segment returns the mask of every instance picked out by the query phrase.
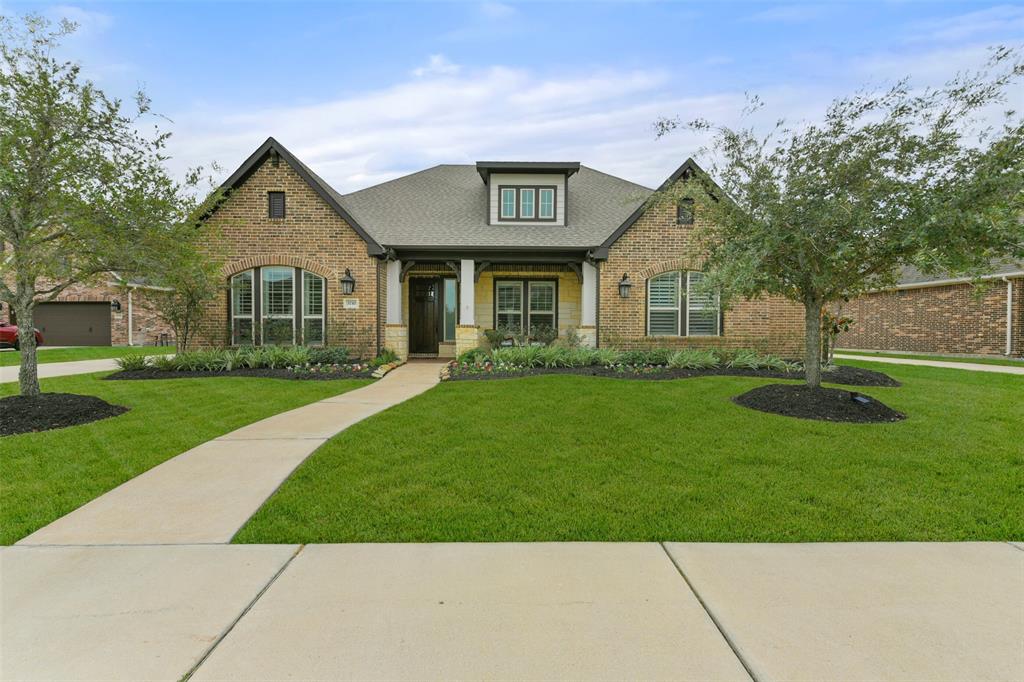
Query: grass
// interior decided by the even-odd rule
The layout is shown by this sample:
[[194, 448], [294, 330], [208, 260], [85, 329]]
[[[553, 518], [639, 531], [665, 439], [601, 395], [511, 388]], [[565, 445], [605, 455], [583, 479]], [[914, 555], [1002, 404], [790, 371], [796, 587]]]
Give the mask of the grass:
[[926, 354], [908, 354], [877, 351], [851, 351], [836, 349], [837, 354], [862, 356], [866, 358], [875, 357], [910, 359], [980, 364], [1005, 366], [1024, 367], [1024, 359], [981, 357], [957, 356]]
[[[110, 403], [131, 407], [130, 411], [117, 417], [59, 430], [0, 437], [0, 545], [12, 543], [140, 473], [199, 444], [267, 416], [365, 385], [366, 380], [303, 381], [232, 377], [175, 379], [144, 381], [101, 381], [102, 373], [41, 380], [44, 391], [97, 395]], [[0, 397], [17, 393], [17, 383], [0, 384]]]
[[[38, 349], [37, 359], [40, 364], [60, 362], [101, 359], [118, 358], [130, 353], [150, 355], [173, 353], [175, 348], [164, 346], [138, 346], [134, 347], [116, 346], [99, 346], [48, 348], [44, 346]], [[4, 350], [0, 355], [0, 366], [16, 366], [20, 364], [20, 351]]]
[[1024, 377], [922, 367], [867, 364], [904, 382], [903, 387], [864, 389], [910, 417], [894, 424], [832, 424], [765, 414], [736, 406], [730, 398], [768, 381], [743, 377], [709, 377], [668, 381], [636, 381], [574, 376], [545, 376], [507, 380], [447, 383], [346, 430], [315, 452], [241, 530], [235, 542], [650, 541], [1024, 540]]

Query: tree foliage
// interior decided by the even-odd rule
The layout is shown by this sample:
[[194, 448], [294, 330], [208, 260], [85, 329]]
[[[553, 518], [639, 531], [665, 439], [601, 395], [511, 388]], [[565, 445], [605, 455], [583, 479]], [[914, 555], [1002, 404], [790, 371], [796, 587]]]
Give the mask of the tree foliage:
[[165, 171], [167, 134], [154, 125], [148, 133], [140, 131], [150, 114], [150, 102], [143, 92], [137, 93], [131, 107], [107, 95], [82, 76], [78, 65], [53, 56], [61, 41], [75, 30], [75, 24], [65, 20], [56, 25], [35, 14], [16, 21], [0, 16], [0, 244], [0, 300], [8, 304], [17, 316], [22, 356], [20, 379], [22, 395], [39, 394], [33, 328], [34, 306], [57, 297], [70, 286], [103, 278], [112, 270], [128, 276], [144, 271], [167, 237], [167, 231], [190, 221], [199, 203], [191, 191], [201, 177], [197, 170], [179, 184]]
[[[781, 295], [805, 306], [807, 381], [814, 387], [820, 383], [820, 317], [825, 305], [896, 283], [901, 265], [915, 265], [927, 273], [980, 274], [998, 257], [1024, 258], [1024, 122], [1015, 110], [999, 110], [1011, 94], [1019, 96], [1024, 67], [1014, 49], [996, 48], [983, 70], [957, 75], [942, 87], [916, 89], [907, 78], [885, 89], [867, 89], [832, 102], [821, 121], [794, 125], [781, 120], [765, 135], [753, 127], [734, 128], [701, 120], [662, 119], [655, 124], [659, 137], [680, 128], [712, 134], [708, 174], [655, 195], [654, 201], [673, 201], [685, 196], [695, 200], [710, 226], [701, 231], [702, 246], [708, 250], [709, 285], [717, 286], [727, 295]], [[763, 106], [756, 98], [750, 111]], [[996, 116], [998, 125], [984, 123]]]

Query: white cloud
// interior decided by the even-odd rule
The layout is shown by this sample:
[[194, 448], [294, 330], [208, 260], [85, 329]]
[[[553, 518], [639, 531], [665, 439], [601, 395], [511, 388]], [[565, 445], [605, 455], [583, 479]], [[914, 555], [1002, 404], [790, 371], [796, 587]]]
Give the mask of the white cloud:
[[486, 17], [492, 19], [498, 19], [510, 17], [516, 14], [517, 10], [510, 5], [500, 2], [484, 2], [479, 6], [480, 13]]
[[745, 19], [749, 21], [777, 23], [801, 23], [819, 18], [828, 12], [829, 8], [824, 5], [816, 4], [792, 4], [788, 5], [778, 5], [753, 13]]
[[106, 31], [113, 25], [113, 18], [109, 15], [97, 11], [89, 10], [74, 5], [56, 5], [47, 10], [46, 15], [53, 20], [67, 19], [79, 25], [74, 37], [85, 38], [91, 38]]
[[961, 15], [922, 23], [910, 37], [913, 41], [937, 41], [946, 42], [973, 39], [982, 34], [1005, 36], [1024, 33], [1024, 7], [1004, 5], [979, 10]]
[[411, 72], [416, 77], [453, 75], [458, 73], [461, 67], [453, 63], [441, 54], [434, 54], [429, 57], [428, 62], [424, 65], [416, 68]]

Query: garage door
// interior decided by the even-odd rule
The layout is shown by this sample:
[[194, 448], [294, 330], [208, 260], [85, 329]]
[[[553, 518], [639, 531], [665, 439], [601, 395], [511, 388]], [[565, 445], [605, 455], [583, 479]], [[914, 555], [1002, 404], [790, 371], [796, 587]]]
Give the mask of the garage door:
[[43, 335], [45, 345], [78, 346], [111, 345], [111, 309], [109, 303], [45, 303], [37, 306], [35, 312], [35, 326]]

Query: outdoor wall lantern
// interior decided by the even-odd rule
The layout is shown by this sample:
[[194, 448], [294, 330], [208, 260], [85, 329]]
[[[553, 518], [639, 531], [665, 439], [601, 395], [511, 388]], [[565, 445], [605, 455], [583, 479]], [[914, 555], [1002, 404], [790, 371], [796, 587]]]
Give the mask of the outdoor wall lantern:
[[122, 308], [120, 301], [116, 299], [115, 299], [111, 301], [111, 307], [114, 312], [120, 312]]
[[355, 279], [351, 274], [350, 269], [346, 268], [344, 276], [340, 278], [341, 293], [344, 295], [350, 295], [354, 292], [355, 286]]
[[630, 293], [631, 288], [633, 285], [627, 274], [623, 274], [623, 276], [618, 285], [620, 297], [624, 298], [628, 298]]

